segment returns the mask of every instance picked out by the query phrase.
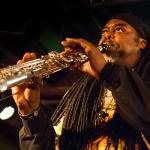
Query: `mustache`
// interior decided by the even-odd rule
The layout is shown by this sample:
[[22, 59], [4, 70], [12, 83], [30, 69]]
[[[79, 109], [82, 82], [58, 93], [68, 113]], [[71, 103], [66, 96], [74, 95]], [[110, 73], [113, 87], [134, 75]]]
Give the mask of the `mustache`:
[[110, 51], [111, 47], [114, 46], [113, 42], [109, 40], [106, 40], [102, 41], [101, 45], [98, 45], [102, 47], [102, 50], [100, 51], [105, 52]]
[[[110, 57], [114, 58], [115, 57], [121, 57], [125, 54], [123, 52], [119, 51], [118, 50], [119, 46], [116, 46], [113, 42], [109, 40], [105, 40], [105, 42], [104, 40], [100, 46], [102, 47], [101, 53], [103, 53]], [[111, 50], [112, 48], [115, 49], [117, 50]]]

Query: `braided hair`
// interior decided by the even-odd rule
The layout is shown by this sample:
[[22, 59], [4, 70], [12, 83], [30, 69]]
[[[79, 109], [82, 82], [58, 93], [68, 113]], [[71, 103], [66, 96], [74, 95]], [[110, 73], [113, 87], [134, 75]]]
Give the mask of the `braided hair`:
[[51, 119], [52, 119], [54, 125], [57, 125], [61, 118], [65, 115], [65, 118], [63, 122], [63, 129], [61, 138], [61, 143], [60, 145], [64, 147], [61, 149], [65, 149], [64, 146], [69, 150], [69, 146], [76, 145], [76, 149], [81, 149], [83, 146], [87, 141], [88, 136], [89, 132], [93, 127], [93, 121], [96, 111], [97, 113], [100, 109], [100, 103], [99, 96], [102, 90], [101, 91], [103, 84], [100, 80], [100, 82], [93, 78], [87, 75], [83, 75], [78, 81], [74, 83], [70, 89], [65, 95], [55, 111]]

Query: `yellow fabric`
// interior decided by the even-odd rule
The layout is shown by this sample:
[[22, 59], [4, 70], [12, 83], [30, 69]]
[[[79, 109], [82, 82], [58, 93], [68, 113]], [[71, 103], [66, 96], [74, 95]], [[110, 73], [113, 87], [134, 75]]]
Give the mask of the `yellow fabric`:
[[[106, 147], [108, 143], [108, 137], [101, 137], [99, 138], [87, 146], [88, 148], [85, 150], [106, 150]], [[118, 149], [116, 150], [124, 150], [125, 148], [125, 144], [123, 140], [119, 140]], [[109, 150], [115, 150], [113, 144], [110, 143], [112, 142], [109, 138], [109, 141], [110, 145]]]
[[[107, 89], [104, 96], [103, 105], [103, 109], [101, 109], [109, 114], [107, 115], [109, 116], [105, 117], [105, 122], [106, 122], [113, 118], [114, 113], [116, 108], [116, 104], [114, 98], [113, 99], [112, 95], [111, 91], [110, 91]], [[87, 146], [89, 150], [105, 150], [106, 148], [107, 143], [108, 141], [108, 137], [101, 137], [99, 138], [93, 142], [88, 145]], [[57, 125], [58, 126], [54, 126], [54, 127], [56, 134], [60, 136], [62, 132], [62, 127], [64, 116]], [[117, 150], [123, 150], [123, 148], [121, 146], [125, 147], [123, 146], [126, 145], [122, 142], [124, 141], [120, 141], [120, 145], [118, 146], [121, 147]], [[109, 150], [114, 150], [114, 149], [113, 145], [111, 145]], [[58, 143], [56, 146], [56, 148], [57, 150], [59, 149], [58, 147]]]
[[[116, 108], [116, 103], [114, 99], [110, 90], [106, 89], [105, 94], [104, 92], [103, 106], [102, 110], [108, 114], [108, 116], [104, 118], [104, 121], [107, 122], [112, 119]], [[106, 137], [100, 137], [96, 140], [92, 142], [88, 145], [87, 144], [88, 150], [105, 150], [108, 142], [109, 139], [109, 142], [111, 143], [111, 140], [110, 139], [107, 138], [109, 137], [104, 136]], [[114, 148], [112, 144], [111, 144], [109, 149], [110, 150], [114, 150]], [[117, 149], [120, 150], [124, 150], [122, 149]], [[122, 145], [121, 142], [120, 144]]]
[[104, 98], [103, 109], [102, 109], [105, 113], [106, 111], [108, 115], [109, 116], [105, 117], [105, 122], [106, 122], [113, 118], [114, 113], [116, 108], [116, 103], [112, 95], [112, 92], [109, 90], [107, 88], [104, 96], [106, 96]]
[[54, 126], [55, 131], [58, 136], [60, 136], [62, 133], [62, 128], [64, 117], [65, 116], [63, 116], [60, 121], [57, 125], [58, 126]]

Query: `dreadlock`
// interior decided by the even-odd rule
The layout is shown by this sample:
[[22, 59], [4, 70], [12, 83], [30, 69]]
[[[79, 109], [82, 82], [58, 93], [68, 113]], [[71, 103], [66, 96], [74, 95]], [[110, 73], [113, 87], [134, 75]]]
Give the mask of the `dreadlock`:
[[85, 75], [82, 77], [76, 82], [73, 85], [70, 89], [65, 95], [54, 113], [52, 117], [52, 120], [54, 125], [58, 124], [59, 120], [65, 115], [64, 123], [63, 124], [63, 128], [74, 131], [81, 132], [91, 128], [93, 125], [92, 121], [96, 112], [99, 110], [100, 110], [100, 106], [99, 95], [101, 88], [102, 82], [101, 83], [97, 81], [93, 78], [88, 76], [89, 75]]
[[60, 138], [60, 145], [63, 150], [71, 149], [73, 145], [79, 150], [83, 148], [83, 147], [87, 142], [90, 135], [90, 131], [93, 127], [93, 120], [95, 115], [100, 109], [100, 103], [99, 96], [102, 90], [103, 83], [99, 82], [95, 79], [87, 75], [83, 75], [77, 82], [76, 81], [70, 89], [65, 95], [54, 113], [52, 117], [52, 121], [54, 125], [57, 125], [60, 119], [65, 115], [65, 118], [63, 122], [63, 129], [62, 134]]

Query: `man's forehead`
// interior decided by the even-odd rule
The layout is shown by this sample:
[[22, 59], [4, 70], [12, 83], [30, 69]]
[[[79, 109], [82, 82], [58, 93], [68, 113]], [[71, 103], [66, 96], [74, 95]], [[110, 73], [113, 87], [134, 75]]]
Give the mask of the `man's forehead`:
[[114, 16], [106, 23], [105, 27], [106, 27], [110, 28], [116, 24], [124, 24], [127, 28], [128, 29], [134, 31], [132, 30], [136, 31], [141, 38], [147, 39], [150, 33], [150, 30], [147, 24], [140, 18], [132, 14], [126, 13], [122, 14], [119, 14]]
[[104, 27], [105, 28], [109, 28], [115, 26], [120, 25], [124, 26], [122, 25], [126, 26], [130, 26], [128, 23], [122, 20], [118, 19], [112, 19], [108, 21]]

